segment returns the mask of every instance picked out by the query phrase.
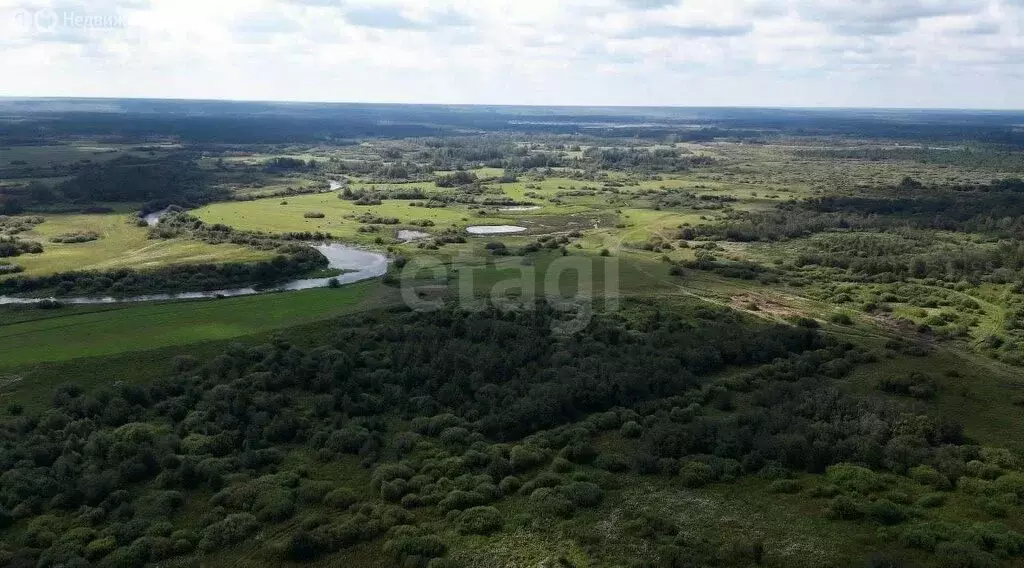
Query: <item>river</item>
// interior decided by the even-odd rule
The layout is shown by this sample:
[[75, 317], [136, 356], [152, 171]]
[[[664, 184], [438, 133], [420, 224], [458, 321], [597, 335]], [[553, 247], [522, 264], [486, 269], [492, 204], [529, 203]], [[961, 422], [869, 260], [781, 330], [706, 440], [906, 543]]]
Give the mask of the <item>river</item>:
[[[348, 284], [382, 276], [387, 272], [388, 260], [385, 255], [339, 244], [333, 243], [314, 246], [329, 260], [329, 268], [346, 271], [335, 277], [308, 279], [297, 279], [276, 286], [258, 289], [251, 287], [198, 292], [188, 292], [173, 294], [158, 294], [124, 297], [69, 297], [49, 298], [67, 304], [104, 304], [206, 299], [243, 296], [327, 287], [332, 279], [336, 279], [340, 284]], [[33, 304], [47, 298], [26, 298], [7, 296], [0, 296], [0, 305], [19, 304]]]

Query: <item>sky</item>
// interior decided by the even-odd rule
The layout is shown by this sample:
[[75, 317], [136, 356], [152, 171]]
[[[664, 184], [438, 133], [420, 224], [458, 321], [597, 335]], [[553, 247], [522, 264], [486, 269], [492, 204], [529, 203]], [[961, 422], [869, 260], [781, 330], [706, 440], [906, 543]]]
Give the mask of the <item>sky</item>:
[[1024, 0], [87, 0], [0, 0], [0, 96], [61, 96], [479, 104], [973, 108], [1024, 109]]

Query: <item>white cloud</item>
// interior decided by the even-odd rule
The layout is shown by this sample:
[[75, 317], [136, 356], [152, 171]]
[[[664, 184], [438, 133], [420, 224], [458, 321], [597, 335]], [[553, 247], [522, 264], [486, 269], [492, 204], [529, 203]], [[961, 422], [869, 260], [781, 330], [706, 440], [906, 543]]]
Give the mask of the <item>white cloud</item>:
[[[0, 70], [7, 79], [0, 87], [0, 96], [119, 96], [310, 100], [537, 104], [834, 105], [1022, 107], [1015, 93], [1024, 92], [1024, 3], [1016, 0], [733, 0], [353, 0], [0, 0]], [[91, 25], [77, 23], [68, 14], [95, 18]], [[102, 25], [110, 16], [120, 16], [119, 25]]]

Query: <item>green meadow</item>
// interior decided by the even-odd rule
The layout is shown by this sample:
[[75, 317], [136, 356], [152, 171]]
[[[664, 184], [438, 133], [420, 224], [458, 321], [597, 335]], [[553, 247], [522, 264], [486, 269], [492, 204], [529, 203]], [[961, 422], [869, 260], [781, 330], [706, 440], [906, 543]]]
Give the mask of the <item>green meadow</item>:
[[[361, 310], [375, 309], [394, 303], [396, 293], [375, 280], [335, 289], [321, 289], [256, 296], [155, 304], [122, 304], [111, 307], [90, 307], [78, 310], [50, 312], [29, 308], [0, 307], [0, 370], [20, 368], [37, 363], [61, 361], [221, 340], [290, 327]], [[16, 316], [29, 309], [37, 316], [27, 320]], [[13, 323], [6, 323], [5, 316], [14, 313]]]
[[[107, 270], [119, 268], [131, 268], [143, 270], [167, 265], [250, 261], [268, 258], [268, 253], [233, 244], [211, 245], [196, 240], [178, 239], [150, 239], [148, 228], [137, 226], [135, 215], [112, 213], [108, 214], [43, 214], [45, 221], [18, 237], [41, 242], [44, 249], [41, 254], [26, 254], [11, 260], [25, 269], [23, 275], [34, 276], [77, 270]], [[56, 236], [90, 231], [100, 237], [96, 240], [79, 243], [59, 243], [51, 241]]]

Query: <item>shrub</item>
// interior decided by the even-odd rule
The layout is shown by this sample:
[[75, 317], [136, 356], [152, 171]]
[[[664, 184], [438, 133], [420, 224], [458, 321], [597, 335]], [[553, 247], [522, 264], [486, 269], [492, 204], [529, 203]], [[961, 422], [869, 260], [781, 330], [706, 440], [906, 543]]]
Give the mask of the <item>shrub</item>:
[[333, 485], [330, 481], [303, 480], [300, 485], [296, 493], [297, 498], [304, 503], [318, 503], [323, 501], [326, 495], [332, 491]]
[[941, 493], [928, 493], [917, 500], [916, 505], [922, 508], [933, 508], [938, 507], [944, 504], [946, 500], [946, 496]]
[[471, 534], [486, 535], [501, 529], [504, 520], [498, 510], [492, 507], [483, 506], [479, 506], [468, 509], [460, 515], [457, 525], [459, 531], [463, 534]]
[[623, 437], [630, 438], [637, 438], [642, 434], [643, 430], [642, 426], [634, 421], [627, 421], [620, 427], [620, 433]]
[[885, 377], [879, 381], [878, 388], [883, 391], [895, 394], [910, 396], [920, 399], [929, 399], [934, 398], [938, 390], [938, 385], [934, 378], [915, 371], [905, 376], [897, 376]]
[[573, 482], [561, 489], [563, 495], [576, 505], [582, 507], [593, 507], [599, 505], [603, 499], [604, 495], [602, 490], [597, 484], [590, 482]]
[[437, 504], [438, 509], [444, 512], [455, 510], [461, 510], [485, 504], [487, 500], [483, 496], [478, 493], [459, 490], [453, 490]]
[[566, 473], [572, 471], [574, 466], [570, 461], [562, 457], [556, 457], [553, 461], [551, 465], [552, 471], [559, 473]]
[[256, 519], [252, 514], [243, 513], [229, 515], [223, 520], [212, 524], [204, 530], [198, 548], [205, 553], [240, 542], [255, 532], [259, 526]]
[[880, 524], [887, 525], [895, 525], [903, 522], [906, 518], [906, 512], [902, 507], [886, 499], [880, 499], [870, 503], [864, 507], [864, 513], [866, 517]]
[[91, 231], [81, 231], [77, 232], [61, 234], [51, 238], [51, 242], [69, 244], [83, 243], [97, 240], [101, 237], [98, 233]]
[[354, 504], [359, 500], [355, 492], [348, 488], [341, 487], [333, 490], [326, 494], [323, 499], [324, 504], [334, 509], [343, 510], [348, 508]]
[[948, 490], [952, 488], [952, 484], [948, 478], [930, 466], [925, 465], [921, 465], [910, 469], [908, 473], [910, 477], [919, 483], [930, 486], [936, 489], [943, 490]]
[[117, 547], [117, 542], [114, 536], [109, 536], [94, 540], [87, 545], [84, 552], [87, 559], [94, 561], [104, 557], [114, 551]]
[[709, 483], [713, 480], [713, 471], [710, 465], [703, 462], [695, 461], [686, 461], [680, 465], [679, 472], [679, 477], [681, 482], [685, 487], [694, 488], [701, 487]]
[[863, 516], [863, 512], [858, 504], [848, 496], [841, 495], [832, 499], [826, 509], [826, 515], [830, 518], [834, 519], [849, 520], [859, 519]]
[[311, 219], [321, 219], [327, 217], [323, 212], [315, 211], [308, 211], [303, 214], [304, 218]]
[[783, 493], [787, 494], [798, 493], [801, 489], [801, 485], [797, 480], [787, 479], [779, 479], [772, 482], [769, 486], [769, 491], [773, 493]]
[[846, 313], [842, 312], [838, 312], [831, 315], [828, 319], [833, 323], [839, 325], [851, 325], [853, 321], [850, 315]]
[[575, 507], [573, 503], [559, 491], [555, 489], [547, 487], [542, 487], [533, 491], [529, 499], [531, 505], [536, 512], [541, 515], [547, 516], [570, 517], [575, 512]]
[[510, 463], [513, 469], [518, 472], [522, 472], [533, 468], [540, 465], [546, 461], [547, 457], [543, 450], [529, 445], [518, 445], [513, 447], [510, 453]]
[[886, 485], [881, 476], [868, 468], [851, 464], [837, 464], [826, 468], [826, 478], [831, 482], [844, 490], [867, 494], [885, 489]]
[[414, 493], [410, 493], [402, 496], [400, 503], [403, 508], [410, 509], [417, 508], [423, 506], [423, 499], [418, 495]]
[[402, 535], [388, 541], [384, 546], [384, 551], [392, 556], [399, 566], [425, 566], [430, 559], [444, 556], [447, 550], [445, 544], [437, 537], [433, 535], [421, 536]]

